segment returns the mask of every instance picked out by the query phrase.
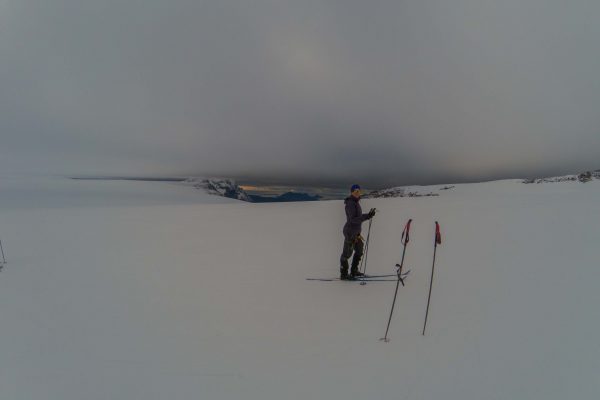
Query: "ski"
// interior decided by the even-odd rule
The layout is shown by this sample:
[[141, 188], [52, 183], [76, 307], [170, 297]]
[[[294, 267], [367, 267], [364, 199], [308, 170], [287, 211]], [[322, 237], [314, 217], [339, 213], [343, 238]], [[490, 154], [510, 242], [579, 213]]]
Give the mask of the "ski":
[[372, 282], [395, 282], [398, 280], [396, 279], [385, 279], [381, 278], [369, 279], [362, 279], [358, 278], [353, 280], [343, 280], [339, 278], [306, 278], [307, 281], [315, 281], [332, 282], [336, 281], [351, 282], [357, 282], [361, 283]]
[[380, 278], [386, 278], [397, 277], [397, 275], [396, 273], [392, 273], [393, 274], [370, 275], [365, 275], [357, 277], [357, 279], [363, 279]]
[[[398, 279], [383, 279], [386, 278], [398, 277], [398, 274], [386, 274], [384, 275], [369, 275], [357, 278], [352, 280], [347, 280], [350, 282], [370, 282], [387, 281], [394, 282]], [[306, 278], [306, 280], [313, 281], [342, 281], [342, 278]], [[410, 270], [402, 273], [400, 279], [406, 278], [410, 272]]]
[[358, 278], [360, 279], [365, 278], [367, 279], [372, 278], [376, 278], [391, 277], [398, 276], [395, 274], [384, 274], [380, 275], [364, 275]]
[[[361, 277], [357, 278], [360, 279], [364, 279], [390, 277], [398, 277], [398, 274], [394, 273], [393, 274], [373, 275], [368, 275]], [[400, 275], [401, 278], [403, 278], [407, 276], [410, 272], [410, 270], [405, 271], [407, 272], [402, 272]]]
[[[404, 287], [404, 280], [408, 275], [411, 271], [409, 270], [405, 272], [400, 272], [400, 269], [398, 274], [393, 274], [390, 276], [396, 276], [396, 279], [390, 279], [385, 281], [395, 281], [401, 283]], [[361, 281], [360, 285], [366, 285], [367, 282], [376, 281], [378, 280], [376, 279], [358, 279]]]

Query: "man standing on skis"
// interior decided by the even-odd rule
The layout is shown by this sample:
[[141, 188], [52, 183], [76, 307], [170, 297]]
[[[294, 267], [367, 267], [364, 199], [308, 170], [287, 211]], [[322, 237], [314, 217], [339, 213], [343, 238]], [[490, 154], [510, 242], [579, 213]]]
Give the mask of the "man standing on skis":
[[[364, 221], [369, 220], [375, 215], [376, 210], [373, 207], [368, 214], [363, 214], [360, 204], [361, 188], [356, 184], [351, 187], [351, 195], [345, 199], [345, 210], [347, 221], [343, 228], [344, 240], [343, 251], [340, 260], [340, 278], [343, 280], [353, 280], [363, 275], [358, 269], [364, 250], [364, 241], [361, 235], [361, 226]], [[349, 259], [352, 255], [354, 253], [350, 270], [350, 274], [348, 273], [349, 265]]]

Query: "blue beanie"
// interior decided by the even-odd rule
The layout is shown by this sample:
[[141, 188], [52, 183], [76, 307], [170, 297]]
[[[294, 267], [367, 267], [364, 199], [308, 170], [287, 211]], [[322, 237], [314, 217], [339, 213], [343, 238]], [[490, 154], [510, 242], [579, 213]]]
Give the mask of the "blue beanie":
[[352, 184], [351, 191], [352, 192], [353, 192], [358, 189], [359, 191], [361, 188], [358, 184], [354, 184], [353, 186]]

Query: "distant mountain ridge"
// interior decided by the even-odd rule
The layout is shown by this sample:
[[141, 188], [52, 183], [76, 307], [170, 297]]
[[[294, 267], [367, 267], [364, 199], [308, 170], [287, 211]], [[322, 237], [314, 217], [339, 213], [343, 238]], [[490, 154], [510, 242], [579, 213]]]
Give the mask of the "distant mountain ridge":
[[[455, 185], [432, 185], [430, 186], [402, 186], [383, 189], [370, 192], [363, 196], [363, 198], [379, 198], [412, 197], [431, 197], [440, 196], [442, 191], [454, 189]], [[557, 183], [558, 182], [575, 182], [586, 183], [595, 180], [600, 180], [600, 170], [582, 172], [579, 174], [542, 178], [524, 179], [520, 180], [521, 183], [526, 184]]]
[[260, 203], [273, 202], [283, 202], [306, 201], [317, 201], [321, 199], [321, 197], [317, 195], [312, 195], [305, 193], [292, 192], [288, 192], [278, 196], [271, 196], [249, 195], [252, 202]]
[[[237, 184], [235, 180], [228, 178], [210, 178], [200, 177], [178, 178], [150, 177], [88, 177], [74, 176], [70, 179], [83, 180], [128, 180], [151, 181], [167, 181], [180, 182], [213, 195], [249, 202], [259, 203], [276, 202], [315, 201], [323, 200], [321, 196], [300, 192], [290, 191], [277, 196], [267, 196], [248, 193]], [[365, 198], [386, 198], [409, 197], [438, 197], [445, 191], [454, 189], [455, 185], [440, 185], [422, 186], [414, 185], [388, 188], [372, 191], [362, 196]], [[535, 184], [565, 182], [576, 182], [585, 183], [595, 180], [600, 180], [600, 169], [592, 171], [588, 171], [578, 174], [541, 178], [534, 178], [515, 180], [524, 184]]]
[[289, 192], [276, 196], [269, 196], [253, 195], [249, 194], [236, 183], [235, 180], [226, 178], [199, 178], [188, 178], [183, 181], [184, 184], [193, 186], [197, 189], [203, 190], [210, 194], [239, 200], [243, 201], [256, 203], [279, 202], [310, 201], [317, 201], [321, 199], [321, 196], [297, 192]]
[[[379, 190], [370, 192], [363, 196], [363, 198], [380, 198], [413, 197], [432, 197], [439, 196], [439, 193], [434, 193], [433, 189], [427, 187], [423, 187], [422, 189], [412, 186], [410, 187], [397, 187]], [[438, 190], [447, 190], [453, 188], [454, 186], [443, 189], [435, 189]]]
[[578, 181], [584, 183], [597, 179], [600, 180], [600, 170], [593, 171], [588, 171], [575, 175], [569, 175], [553, 177], [544, 178], [526, 179], [521, 182], [528, 184], [537, 183], [535, 184], [546, 183], [550, 183], [572, 181]]

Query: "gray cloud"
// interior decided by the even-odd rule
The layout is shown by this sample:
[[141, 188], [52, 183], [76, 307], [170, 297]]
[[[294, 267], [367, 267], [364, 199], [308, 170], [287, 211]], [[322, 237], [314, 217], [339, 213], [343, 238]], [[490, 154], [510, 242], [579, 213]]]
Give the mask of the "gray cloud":
[[170, 0], [0, 0], [0, 167], [78, 174], [215, 174], [283, 182], [326, 183], [371, 182], [371, 186], [470, 180], [566, 173], [600, 166], [600, 3], [592, 1], [510, 0], [499, 2], [469, 0], [376, 1]]

